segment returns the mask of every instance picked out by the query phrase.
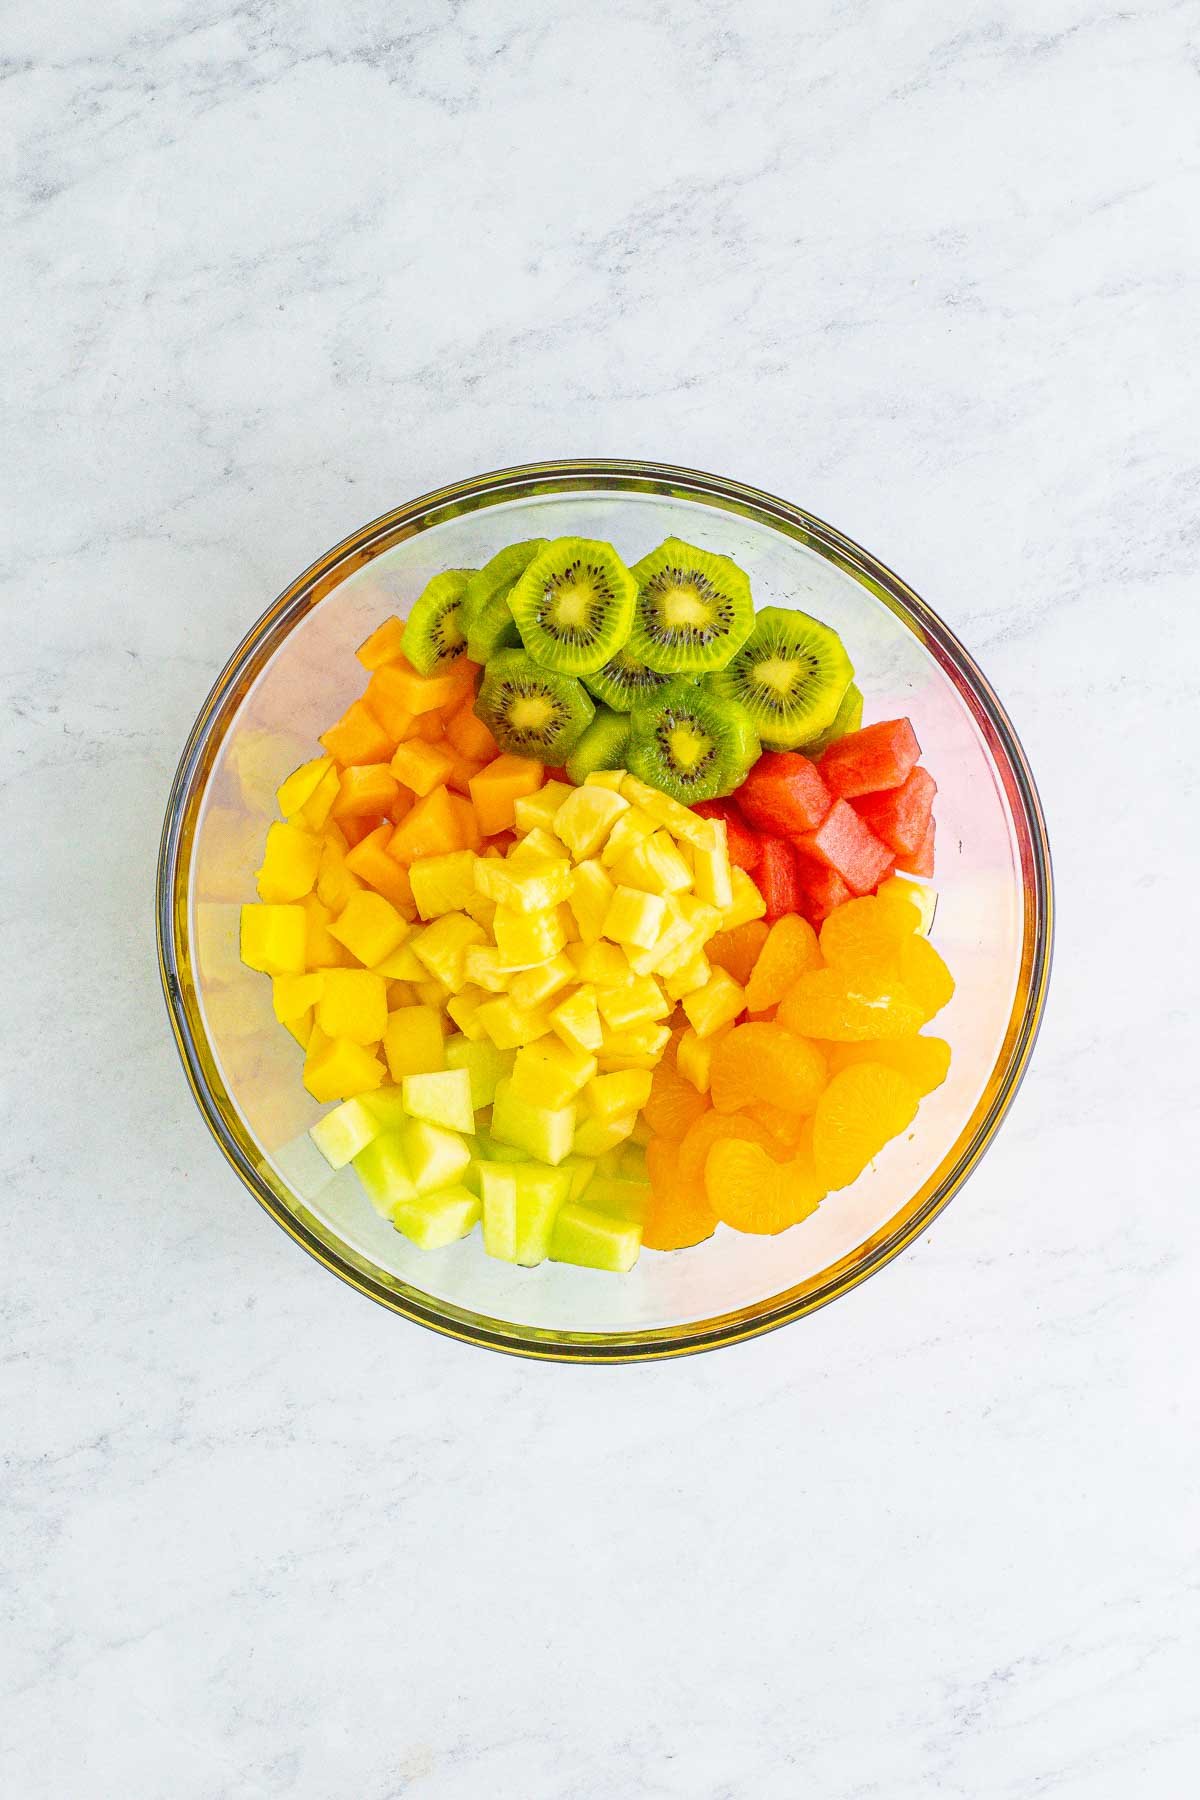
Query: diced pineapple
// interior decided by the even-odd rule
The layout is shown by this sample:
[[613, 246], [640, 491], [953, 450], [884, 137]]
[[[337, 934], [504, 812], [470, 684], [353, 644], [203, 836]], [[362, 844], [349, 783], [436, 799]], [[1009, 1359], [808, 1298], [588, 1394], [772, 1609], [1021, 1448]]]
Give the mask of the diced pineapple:
[[352, 1098], [378, 1087], [384, 1081], [384, 1066], [368, 1048], [347, 1038], [330, 1038], [315, 1029], [308, 1047], [303, 1076], [304, 1084], [313, 1098], [321, 1102]]
[[599, 1051], [603, 1042], [603, 1032], [596, 1001], [596, 993], [592, 987], [584, 985], [557, 1005], [549, 1015], [552, 1028], [562, 1041], [570, 1047], [592, 1052]]
[[709, 845], [693, 845], [693, 886], [696, 896], [721, 911], [731, 908], [733, 901], [733, 894], [730, 863], [728, 858], [726, 825], [723, 819], [712, 818], [704, 821], [708, 828], [710, 839]]
[[584, 786], [589, 787], [596, 787], [613, 791], [619, 792], [624, 778], [624, 771], [618, 770], [605, 770], [592, 772], [585, 779]]
[[383, 1046], [392, 1080], [398, 1082], [408, 1075], [441, 1071], [445, 1066], [444, 1040], [439, 1012], [435, 1007], [421, 1005], [398, 1008], [389, 1014], [383, 1036]]
[[414, 953], [427, 971], [452, 992], [460, 991], [465, 984], [463, 960], [467, 946], [484, 942], [485, 934], [483, 927], [462, 913], [450, 913], [436, 919], [413, 938]]
[[667, 925], [668, 915], [666, 901], [658, 894], [620, 885], [615, 888], [603, 924], [604, 936], [616, 942], [639, 949], [651, 949], [659, 943]]
[[493, 900], [476, 891], [464, 904], [463, 911], [490, 932], [494, 919], [496, 904]]
[[481, 988], [492, 994], [506, 994], [510, 992], [513, 981], [524, 965], [515, 966], [493, 945], [485, 943], [468, 947], [464, 955], [463, 969], [466, 983]]
[[730, 1023], [745, 1007], [745, 992], [722, 967], [713, 969], [705, 986], [685, 996], [682, 1003], [684, 1012], [699, 1038], [709, 1038], [724, 1025]]
[[600, 860], [606, 868], [610, 868], [638, 845], [644, 842], [653, 834], [655, 827], [653, 820], [639, 808], [630, 806], [615, 822], [600, 853]]
[[641, 1021], [620, 1030], [606, 1029], [600, 1055], [605, 1058], [617, 1056], [648, 1056], [656, 1060], [665, 1048], [670, 1037], [670, 1028], [668, 1024], [651, 1021]]
[[383, 978], [367, 970], [327, 969], [321, 975], [321, 991], [316, 1006], [317, 1023], [328, 1037], [347, 1039], [362, 1046], [376, 1044], [382, 1039], [389, 1019], [386, 1001], [386, 985]]
[[621, 783], [621, 791], [633, 806], [640, 807], [654, 823], [663, 827], [675, 837], [698, 847], [704, 842], [704, 820], [686, 806], [629, 774], [624, 774]]
[[396, 950], [411, 929], [409, 922], [380, 894], [366, 890], [351, 895], [341, 915], [327, 927], [331, 935], [346, 947], [359, 962], [379, 973], [378, 966]]
[[468, 849], [414, 860], [409, 867], [409, 877], [418, 911], [422, 919], [433, 919], [452, 912], [464, 910], [477, 893], [474, 871], [479, 858], [475, 852]]
[[587, 1158], [594, 1158], [603, 1155], [628, 1139], [636, 1126], [637, 1114], [630, 1114], [606, 1122], [590, 1116], [580, 1120], [574, 1135], [574, 1151], [576, 1155]]
[[604, 920], [614, 892], [614, 884], [601, 863], [597, 860], [589, 859], [578, 864], [574, 872], [572, 889], [568, 904], [576, 922], [581, 940], [585, 943], [592, 943], [601, 936]]
[[478, 891], [510, 911], [523, 915], [535, 915], [547, 912], [569, 897], [572, 885], [572, 873], [568, 859], [558, 856], [530, 857], [527, 861], [514, 863], [512, 859], [480, 859], [476, 865], [475, 878]]
[[553, 829], [577, 862], [593, 857], [601, 849], [617, 819], [628, 810], [628, 803], [621, 794], [606, 788], [584, 786], [573, 791], [554, 816]]
[[450, 992], [438, 979], [430, 978], [424, 981], [412, 984], [416, 1002], [433, 1008], [440, 1011], [444, 1006]]
[[549, 1036], [533, 1044], [526, 1045], [517, 1051], [511, 1078], [511, 1092], [518, 1099], [553, 1108], [565, 1107], [595, 1075], [597, 1067], [595, 1056], [568, 1046], [555, 1036]]
[[477, 987], [469, 985], [446, 1001], [446, 1011], [463, 1035], [472, 1042], [483, 1042], [486, 1038], [486, 1031], [477, 1016], [480, 1006], [488, 1000], [487, 992]]
[[573, 945], [568, 948], [567, 954], [574, 966], [579, 980], [601, 988], [624, 984], [628, 980], [630, 972], [627, 956], [621, 947], [603, 940], [594, 943]]
[[535, 827], [510, 848], [508, 855], [509, 864], [519, 867], [526, 866], [533, 861], [550, 857], [561, 859], [568, 857], [567, 848], [552, 832], [541, 827]]
[[495, 1045], [502, 1049], [516, 1049], [535, 1041], [550, 1030], [549, 1014], [542, 1010], [521, 1008], [507, 995], [481, 1005], [475, 1016]]
[[583, 1102], [589, 1115], [607, 1123], [637, 1112], [645, 1105], [649, 1097], [652, 1077], [649, 1071], [628, 1070], [596, 1076], [589, 1080], [583, 1092]]
[[680, 1037], [677, 1050], [677, 1069], [701, 1093], [708, 1093], [711, 1082], [711, 1066], [713, 1049], [731, 1027], [724, 1026], [709, 1036], [701, 1038], [691, 1026]]
[[552, 779], [534, 793], [519, 796], [514, 803], [514, 819], [517, 832], [527, 833], [539, 827], [543, 829], [550, 828], [556, 811], [574, 790], [566, 784]]
[[705, 987], [711, 976], [711, 966], [703, 952], [697, 952], [688, 962], [663, 977], [663, 982], [668, 996], [673, 1000], [680, 1001], [687, 995]]
[[566, 940], [564, 928], [556, 911], [537, 913], [523, 913], [513, 910], [506, 905], [498, 905], [493, 923], [493, 931], [497, 947], [512, 966], [534, 966], [558, 954], [564, 947]]
[[598, 1008], [605, 1023], [614, 1030], [619, 1031], [643, 1021], [657, 1021], [670, 1015], [671, 1007], [657, 981], [652, 976], [629, 979], [621, 986], [601, 989], [598, 995]]
[[740, 924], [762, 917], [766, 909], [762, 895], [750, 876], [741, 867], [732, 867], [731, 872], [731, 883], [733, 895], [732, 905], [725, 911], [721, 921], [721, 930], [730, 931]]
[[536, 1008], [575, 979], [576, 973], [573, 965], [563, 953], [538, 966], [511, 976], [510, 992], [519, 1005], [530, 1008]]
[[611, 868], [613, 879], [619, 883], [655, 894], [683, 893], [691, 889], [692, 871], [667, 833], [657, 829], [647, 838], [632, 847]]
[[304, 908], [298, 905], [249, 904], [242, 906], [240, 918], [240, 958], [247, 967], [272, 975], [302, 974], [306, 966], [306, 916]]

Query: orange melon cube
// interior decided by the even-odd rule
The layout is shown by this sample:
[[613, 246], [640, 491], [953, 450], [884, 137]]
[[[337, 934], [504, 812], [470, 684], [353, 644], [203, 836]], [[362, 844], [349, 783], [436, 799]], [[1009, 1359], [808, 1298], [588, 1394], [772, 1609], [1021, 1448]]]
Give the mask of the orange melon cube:
[[423, 797], [439, 785], [444, 785], [453, 764], [453, 757], [439, 746], [416, 738], [399, 744], [391, 762], [391, 772], [395, 779], [418, 796]]
[[[472, 681], [475, 664], [463, 664], [463, 659], [448, 672], [426, 676], [420, 675], [402, 655], [387, 665], [387, 692], [412, 715], [417, 716], [460, 702]], [[374, 710], [372, 691], [383, 670], [373, 676], [365, 697]]]
[[379, 818], [398, 799], [398, 782], [386, 762], [349, 766], [341, 775], [338, 795], [332, 807], [332, 818], [339, 823], [348, 818]]
[[541, 786], [544, 778], [543, 765], [531, 760], [507, 754], [496, 757], [470, 782], [470, 795], [480, 830], [486, 837], [512, 828], [514, 824], [514, 806], [517, 799], [535, 791]]
[[358, 700], [349, 707], [341, 719], [318, 739], [333, 758], [344, 766], [385, 762], [389, 759], [396, 743], [375, 715], [362, 701]]
[[346, 854], [345, 867], [351, 874], [382, 895], [410, 920], [415, 918], [416, 910], [406, 868], [388, 853], [395, 827], [383, 823]]
[[432, 744], [440, 744], [444, 739], [444, 719], [442, 710], [438, 709], [425, 714], [413, 720], [410, 732], [410, 737]]
[[489, 762], [499, 755], [499, 747], [488, 727], [475, 713], [473, 695], [468, 694], [461, 704], [448, 718], [445, 725], [445, 737], [454, 749], [463, 757], [483, 763]]
[[394, 615], [386, 619], [372, 632], [355, 653], [362, 666], [372, 672], [397, 658], [401, 654], [405, 623]]
[[413, 723], [413, 715], [406, 702], [408, 685], [393, 663], [388, 663], [376, 670], [369, 681], [363, 697], [363, 704], [389, 735], [394, 745], [410, 733]]
[[471, 847], [464, 837], [462, 825], [455, 811], [456, 797], [451, 796], [444, 786], [438, 786], [418, 801], [395, 828], [388, 846], [389, 857], [404, 865], [423, 857], [445, 854], [454, 850]]
[[457, 795], [450, 795], [452, 811], [458, 825], [460, 841], [455, 848], [477, 850], [482, 847], [482, 839], [476, 813], [470, 799]]
[[470, 782], [477, 776], [485, 765], [484, 762], [465, 757], [453, 750], [447, 740], [447, 749], [453, 756], [451, 768], [446, 778], [446, 785], [463, 797], [469, 797]]

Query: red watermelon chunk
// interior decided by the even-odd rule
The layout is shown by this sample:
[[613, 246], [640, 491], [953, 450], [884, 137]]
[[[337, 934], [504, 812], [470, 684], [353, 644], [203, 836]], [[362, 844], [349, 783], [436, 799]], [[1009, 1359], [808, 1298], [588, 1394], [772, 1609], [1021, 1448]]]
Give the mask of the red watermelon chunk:
[[852, 803], [856, 811], [881, 840], [899, 856], [911, 856], [920, 849], [930, 825], [933, 800], [937, 791], [936, 782], [925, 768], [915, 766], [903, 783], [894, 789], [857, 798]]
[[830, 913], [853, 897], [851, 891], [836, 870], [801, 855], [798, 859], [800, 882], [803, 896], [800, 910], [814, 927], [818, 927]]
[[691, 810], [705, 817], [723, 819], [726, 823], [728, 852], [731, 863], [751, 873], [758, 867], [761, 852], [759, 839], [745, 824], [732, 798], [725, 798], [694, 803]]
[[747, 821], [762, 832], [782, 836], [811, 831], [818, 826], [829, 810], [833, 797], [816, 767], [807, 757], [795, 752], [768, 752], [759, 758], [738, 792], [738, 806]]
[[802, 910], [803, 897], [797, 856], [791, 845], [781, 838], [765, 836], [760, 839], [760, 861], [753, 877], [764, 899], [768, 924], [786, 914]]
[[891, 851], [873, 832], [846, 801], [838, 800], [818, 829], [794, 838], [796, 848], [816, 861], [836, 870], [854, 894], [859, 896], [871, 893], [892, 870], [894, 861]]
[[931, 878], [934, 873], [935, 854], [934, 850], [936, 823], [931, 815], [923, 841], [913, 854], [898, 856], [896, 865], [898, 869], [911, 875], [923, 878]]
[[896, 788], [905, 782], [920, 757], [920, 747], [908, 718], [873, 724], [849, 734], [832, 744], [821, 757], [818, 771], [834, 794], [846, 799]]

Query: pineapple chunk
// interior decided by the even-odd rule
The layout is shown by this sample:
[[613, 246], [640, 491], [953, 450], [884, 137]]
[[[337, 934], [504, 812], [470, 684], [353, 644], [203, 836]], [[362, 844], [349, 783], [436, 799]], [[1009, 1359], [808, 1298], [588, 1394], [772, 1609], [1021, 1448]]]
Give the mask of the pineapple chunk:
[[548, 830], [558, 809], [574, 790], [568, 784], [552, 779], [534, 793], [519, 796], [514, 803], [514, 817], [516, 830], [521, 833], [528, 833], [539, 827]]
[[514, 965], [493, 945], [481, 944], [468, 947], [464, 955], [464, 974], [466, 983], [482, 988], [493, 994], [505, 994], [509, 992], [515, 976], [530, 965], [523, 964]]
[[617, 945], [601, 940], [594, 943], [569, 946], [567, 953], [581, 982], [592, 984], [599, 988], [623, 984], [628, 980], [630, 969], [625, 952]]
[[550, 1030], [549, 1016], [544, 1010], [523, 1008], [506, 995], [487, 1002], [479, 1007], [476, 1016], [480, 1025], [499, 1049], [518, 1049], [534, 1042]]
[[641, 1021], [620, 1030], [606, 1029], [601, 1053], [602, 1057], [621, 1056], [649, 1056], [656, 1059], [665, 1048], [670, 1037], [670, 1025], [651, 1021]]
[[569, 860], [560, 856], [531, 857], [527, 861], [514, 863], [512, 859], [478, 859], [474, 876], [478, 891], [514, 913], [536, 915], [550, 911], [569, 896], [573, 884]]
[[556, 955], [564, 948], [566, 937], [562, 922], [556, 911], [537, 913], [524, 913], [513, 910], [506, 905], [498, 905], [493, 923], [493, 930], [497, 947], [511, 966], [535, 966]]
[[483, 1042], [486, 1038], [486, 1030], [477, 1017], [480, 1006], [487, 1002], [487, 992], [469, 984], [446, 1001], [446, 1011], [464, 1037], [474, 1043]]
[[652, 976], [629, 979], [620, 987], [605, 988], [598, 993], [598, 1007], [604, 1022], [616, 1032], [644, 1021], [657, 1021], [670, 1015], [671, 1007], [657, 981]]
[[734, 866], [731, 870], [731, 883], [733, 895], [732, 905], [726, 911], [721, 921], [721, 929], [728, 931], [739, 925], [761, 917], [765, 914], [766, 906], [760, 891], [746, 871]]
[[476, 894], [475, 867], [480, 858], [470, 849], [415, 859], [409, 866], [409, 878], [418, 911], [422, 919], [433, 919], [448, 913], [464, 910]]
[[596, 1001], [596, 993], [592, 987], [586, 985], [580, 987], [554, 1008], [550, 1015], [552, 1029], [568, 1047], [594, 1052], [602, 1048], [603, 1032]]
[[578, 864], [574, 872], [572, 890], [568, 904], [577, 926], [581, 940], [586, 943], [593, 942], [601, 936], [605, 917], [614, 892], [614, 885], [603, 865], [598, 860], [588, 859]]
[[593, 772], [587, 776], [584, 783], [585, 787], [595, 787], [620, 792], [625, 772], [621, 770], [604, 770]]
[[715, 818], [702, 821], [708, 826], [711, 843], [706, 846], [693, 846], [693, 886], [696, 896], [723, 912], [733, 905], [731, 870], [727, 848], [727, 828], [724, 820]]
[[541, 827], [535, 827], [510, 849], [507, 859], [510, 865], [519, 867], [528, 865], [531, 861], [548, 857], [560, 859], [567, 857], [568, 853], [562, 842], [548, 830]]
[[606, 1123], [639, 1112], [649, 1098], [652, 1077], [649, 1071], [627, 1070], [596, 1076], [588, 1082], [583, 1093], [583, 1101], [589, 1115]]
[[684, 893], [692, 887], [692, 872], [675, 845], [665, 831], [657, 830], [646, 839], [631, 848], [612, 867], [612, 878], [619, 883], [655, 894]]
[[509, 992], [519, 1005], [534, 1009], [575, 979], [576, 972], [573, 965], [563, 953], [537, 967], [512, 976]]
[[388, 1019], [386, 984], [383, 978], [367, 970], [326, 969], [321, 976], [321, 991], [316, 1006], [316, 1020], [326, 1037], [348, 1039], [359, 1045], [374, 1045], [383, 1038]]
[[711, 966], [702, 951], [697, 951], [692, 958], [681, 967], [664, 976], [663, 983], [669, 997], [673, 1000], [680, 1001], [687, 995], [706, 986], [712, 973]]
[[600, 859], [606, 868], [611, 867], [630, 851], [650, 837], [655, 829], [654, 823], [644, 811], [631, 806], [616, 820], [600, 853]]
[[683, 1003], [684, 1012], [699, 1038], [709, 1038], [724, 1025], [732, 1022], [745, 1007], [744, 991], [723, 968], [713, 969], [706, 986], [684, 996]]
[[622, 776], [621, 791], [631, 804], [641, 808], [654, 823], [663, 827], [675, 837], [700, 848], [705, 840], [703, 818], [678, 801], [643, 782], [633, 775], [627, 773]]
[[415, 955], [428, 972], [452, 992], [460, 991], [465, 984], [463, 962], [466, 949], [471, 945], [482, 943], [486, 937], [483, 927], [462, 913], [450, 913], [435, 920], [414, 937], [412, 947]]
[[367, 889], [350, 896], [341, 914], [328, 928], [331, 936], [344, 945], [359, 962], [378, 972], [378, 965], [390, 956], [410, 932], [410, 923], [381, 895]]
[[553, 829], [578, 863], [592, 857], [601, 849], [618, 817], [628, 810], [628, 802], [618, 793], [610, 789], [584, 786], [573, 791], [554, 816]]
[[616, 886], [605, 917], [603, 928], [604, 936], [616, 942], [645, 950], [652, 949], [660, 942], [668, 921], [666, 901], [656, 892], [648, 892], [625, 886]]
[[595, 1056], [568, 1046], [554, 1035], [517, 1050], [511, 1078], [511, 1089], [514, 1096], [522, 1100], [553, 1108], [566, 1107], [596, 1074], [597, 1065]]

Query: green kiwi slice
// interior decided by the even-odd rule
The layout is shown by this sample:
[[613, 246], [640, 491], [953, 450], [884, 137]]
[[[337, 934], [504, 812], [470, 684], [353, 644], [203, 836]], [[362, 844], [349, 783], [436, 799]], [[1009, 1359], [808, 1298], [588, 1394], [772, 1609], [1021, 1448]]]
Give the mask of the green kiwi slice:
[[681, 678], [634, 710], [626, 762], [630, 772], [684, 804], [720, 797], [739, 786], [760, 753], [760, 743], [748, 711], [738, 702]]
[[653, 670], [670, 674], [711, 671], [725, 667], [753, 629], [754, 615], [750, 584], [744, 572], [730, 559], [670, 537], [632, 568], [639, 588], [628, 650]]
[[472, 661], [484, 666], [502, 648], [520, 646], [520, 637], [509, 606], [507, 592], [501, 592], [485, 602], [481, 609], [467, 623], [467, 653]]
[[530, 563], [546, 545], [546, 539], [533, 539], [519, 542], [503, 548], [469, 579], [462, 601], [462, 617], [464, 633], [469, 637], [472, 625], [496, 598], [505, 596]]
[[650, 698], [666, 684], [670, 677], [650, 668], [629, 652], [628, 648], [622, 648], [601, 668], [584, 676], [585, 684], [598, 699], [618, 712], [628, 712], [644, 700]]
[[861, 725], [864, 707], [864, 697], [853, 680], [847, 689], [837, 713], [831, 725], [817, 737], [804, 743], [801, 747], [805, 755], [812, 759], [817, 757], [834, 742], [849, 734], [858, 730]]
[[793, 749], [817, 737], [833, 724], [854, 674], [853, 666], [837, 633], [830, 627], [802, 612], [779, 608], [763, 608], [757, 615], [752, 632], [725, 668], [706, 678], [713, 692], [741, 703], [748, 712], [765, 748], [775, 750]]
[[503, 649], [488, 660], [474, 708], [504, 751], [560, 767], [594, 716], [593, 702], [578, 679], [538, 665], [521, 649]]
[[601, 706], [596, 709], [595, 717], [579, 738], [565, 765], [568, 778], [577, 786], [582, 785], [588, 775], [597, 771], [625, 768], [625, 756], [631, 728], [629, 715]]
[[411, 609], [402, 638], [402, 650], [410, 663], [420, 674], [429, 674], [448, 667], [466, 651], [466, 634], [463, 628], [461, 613], [463, 597], [470, 579], [477, 571], [456, 569], [437, 574], [427, 585]]
[[567, 536], [548, 543], [519, 577], [510, 595], [510, 606], [526, 649], [534, 659], [548, 669], [580, 675], [599, 670], [628, 639], [638, 586], [610, 543]]

